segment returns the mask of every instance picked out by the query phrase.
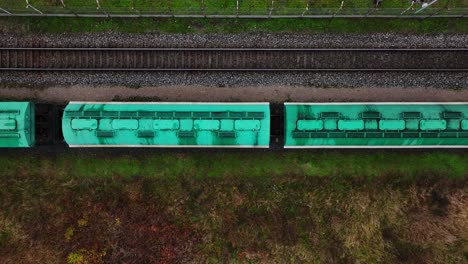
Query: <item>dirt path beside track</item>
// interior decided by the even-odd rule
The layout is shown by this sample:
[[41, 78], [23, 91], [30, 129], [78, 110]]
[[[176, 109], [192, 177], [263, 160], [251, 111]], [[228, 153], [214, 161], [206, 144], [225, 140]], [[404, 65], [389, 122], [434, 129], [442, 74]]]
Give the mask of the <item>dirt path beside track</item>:
[[226, 102], [251, 101], [263, 101], [274, 102], [293, 101], [316, 102], [335, 102], [362, 101], [379, 102], [383, 101], [392, 102], [415, 102], [419, 101], [424, 102], [435, 101], [439, 102], [454, 101], [468, 101], [468, 89], [455, 90], [451, 89], [419, 88], [319, 88], [287, 86], [226, 87], [220, 88], [193, 86], [167, 86], [138, 88], [99, 86], [95, 87], [85, 86], [72, 86], [68, 87], [52, 87], [43, 89], [23, 88], [0, 88], [0, 100], [30, 100], [40, 102], [53, 102], [58, 103], [70, 101], [120, 101], [124, 100], [141, 101], [222, 101]]

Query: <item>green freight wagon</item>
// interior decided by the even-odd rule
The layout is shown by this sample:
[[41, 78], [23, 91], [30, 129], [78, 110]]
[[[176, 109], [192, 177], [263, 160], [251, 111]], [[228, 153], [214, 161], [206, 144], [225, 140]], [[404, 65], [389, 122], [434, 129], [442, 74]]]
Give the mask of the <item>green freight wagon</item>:
[[468, 103], [462, 103], [285, 103], [285, 148], [422, 148], [435, 147], [464, 148], [468, 147]]
[[108, 102], [70, 102], [65, 109], [62, 121], [62, 128], [65, 141], [72, 147], [225, 147], [248, 148], [268, 148], [270, 135], [270, 116], [268, 103], [160, 103]]
[[0, 102], [0, 147], [16, 148], [23, 147], [32, 147], [35, 141], [34, 116], [34, 104], [27, 102]]

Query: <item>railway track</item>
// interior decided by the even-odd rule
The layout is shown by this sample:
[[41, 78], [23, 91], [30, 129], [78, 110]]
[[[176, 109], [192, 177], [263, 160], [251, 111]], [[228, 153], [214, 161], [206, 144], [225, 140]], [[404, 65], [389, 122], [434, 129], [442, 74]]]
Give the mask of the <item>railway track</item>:
[[0, 48], [0, 71], [468, 71], [468, 48], [448, 49], [272, 49], [230, 48], [226, 49], [216, 48]]

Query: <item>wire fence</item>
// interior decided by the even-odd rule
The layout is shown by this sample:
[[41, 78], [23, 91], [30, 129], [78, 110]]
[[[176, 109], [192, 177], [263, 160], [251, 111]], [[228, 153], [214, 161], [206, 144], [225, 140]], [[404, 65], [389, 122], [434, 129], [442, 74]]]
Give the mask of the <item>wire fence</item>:
[[412, 0], [406, 8], [379, 8], [380, 0], [375, 0], [369, 8], [355, 8], [351, 6], [346, 6], [344, 1], [341, 2], [341, 6], [334, 8], [316, 8], [307, 4], [302, 8], [294, 8], [280, 7], [276, 8], [273, 0], [268, 8], [242, 8], [237, 0], [237, 5], [222, 8], [205, 6], [206, 5], [173, 8], [169, 5], [160, 8], [140, 7], [128, 6], [130, 7], [111, 7], [103, 6], [96, 0], [96, 5], [87, 7], [72, 7], [65, 5], [65, 0], [58, 0], [62, 5], [48, 6], [41, 6], [33, 5], [27, 0], [26, 5], [10, 7], [9, 5], [3, 6], [0, 0], [0, 16], [24, 16], [47, 17], [144, 17], [165, 18], [169, 17], [192, 18], [335, 18], [363, 18], [367, 17], [372, 18], [415, 18], [448, 17], [459, 18], [468, 16], [468, 8], [451, 8], [447, 5], [433, 5], [439, 0], [434, 0], [428, 3], [420, 2], [420, 0]]

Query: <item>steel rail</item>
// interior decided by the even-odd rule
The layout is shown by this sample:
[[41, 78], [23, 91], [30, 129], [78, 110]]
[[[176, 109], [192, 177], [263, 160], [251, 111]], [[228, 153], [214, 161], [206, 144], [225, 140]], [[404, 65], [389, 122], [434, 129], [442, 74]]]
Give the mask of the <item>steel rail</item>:
[[468, 71], [468, 48], [455, 48], [451, 49], [443, 48], [430, 49], [420, 48], [382, 48], [378, 49], [362, 48], [234, 48], [152, 48], [62, 47], [0, 47], [0, 71], [7, 71], [323, 71], [459, 71]]
[[17, 50], [58, 51], [242, 51], [246, 52], [251, 51], [301, 51], [299, 52], [308, 51], [365, 51], [372, 52], [395, 51], [427, 51], [444, 51], [448, 52], [457, 51], [461, 51], [468, 52], [468, 48], [158, 48], [160, 47], [152, 48], [142, 48], [138, 47], [132, 48], [108, 47], [0, 47], [0, 50], [8, 50], [13, 51]]
[[398, 69], [387, 68], [383, 69], [363, 68], [357, 69], [349, 69], [347, 68], [343, 69], [339, 68], [335, 69], [284, 69], [281, 68], [269, 69], [256, 68], [252, 69], [214, 69], [208, 68], [186, 69], [175, 68], [167, 69], [154, 69], [132, 68], [104, 68], [106, 69], [98, 68], [13, 68], [15, 69], [7, 68], [0, 68], [0, 71], [31, 71], [35, 72], [48, 71], [65, 72], [69, 71], [78, 72], [86, 72], [95, 71], [108, 72], [123, 71], [146, 72], [175, 72], [179, 71], [192, 72], [254, 72], [468, 72], [468, 68], [456, 69], [445, 69], [441, 68], [425, 69], [404, 68]]

